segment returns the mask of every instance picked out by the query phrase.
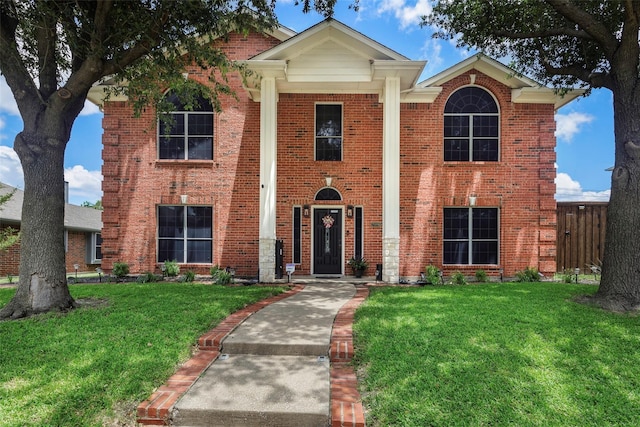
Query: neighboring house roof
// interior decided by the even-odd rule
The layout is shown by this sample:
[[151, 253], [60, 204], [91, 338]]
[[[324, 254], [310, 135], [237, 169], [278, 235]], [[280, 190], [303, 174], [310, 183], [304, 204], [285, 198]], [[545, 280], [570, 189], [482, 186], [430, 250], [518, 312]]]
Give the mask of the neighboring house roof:
[[[97, 232], [101, 232], [102, 226], [102, 211], [96, 209], [74, 205], [65, 203], [65, 217], [64, 221], [66, 229], [78, 231]], [[15, 189], [16, 190], [12, 197], [4, 204], [0, 208], [0, 223], [7, 224], [19, 224], [21, 221], [21, 214], [24, 196], [24, 191], [15, 188], [5, 184], [0, 183], [0, 195], [8, 194]]]

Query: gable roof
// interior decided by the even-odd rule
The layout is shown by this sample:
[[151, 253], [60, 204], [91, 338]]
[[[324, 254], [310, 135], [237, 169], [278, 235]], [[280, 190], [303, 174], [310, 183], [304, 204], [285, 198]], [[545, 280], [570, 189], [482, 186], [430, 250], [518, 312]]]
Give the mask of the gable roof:
[[[77, 231], [96, 232], [101, 232], [102, 226], [102, 222], [101, 217], [102, 211], [96, 209], [74, 205], [65, 203], [65, 212], [64, 223], [66, 229]], [[21, 222], [23, 199], [24, 201], [24, 191], [8, 185], [0, 183], [0, 195], [5, 195], [15, 190], [13, 196], [4, 204], [0, 208], [0, 224], [13, 224], [17, 225]]]
[[427, 61], [413, 61], [336, 20], [329, 18], [317, 24], [276, 46], [245, 61], [249, 69], [255, 72], [254, 78], [248, 80], [246, 88], [254, 100], [259, 101], [260, 83], [260, 76], [275, 77], [278, 93], [382, 93], [385, 77], [399, 77], [401, 92], [414, 87]]
[[563, 95], [557, 94], [554, 90], [518, 73], [500, 62], [482, 53], [478, 53], [455, 65], [417, 84], [418, 89], [436, 88], [450, 80], [473, 69], [479, 71], [511, 88], [512, 92], [512, 103], [535, 103], [554, 104], [556, 109], [560, 108], [585, 93], [584, 89], [572, 90]]

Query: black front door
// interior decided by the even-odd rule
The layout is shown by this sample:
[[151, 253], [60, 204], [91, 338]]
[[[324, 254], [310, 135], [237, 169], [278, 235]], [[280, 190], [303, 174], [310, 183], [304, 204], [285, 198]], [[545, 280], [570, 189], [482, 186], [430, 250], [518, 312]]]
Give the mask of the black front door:
[[332, 208], [328, 209], [320, 208], [315, 208], [314, 213], [314, 274], [342, 274], [342, 209], [338, 208]]

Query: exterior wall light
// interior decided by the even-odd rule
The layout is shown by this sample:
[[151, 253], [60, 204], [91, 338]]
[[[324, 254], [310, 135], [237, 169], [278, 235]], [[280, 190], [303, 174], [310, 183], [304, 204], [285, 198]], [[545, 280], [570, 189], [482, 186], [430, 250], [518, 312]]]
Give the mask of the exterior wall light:
[[305, 217], [309, 217], [310, 215], [310, 206], [308, 205], [304, 205], [303, 208], [303, 216]]
[[348, 205], [346, 211], [346, 215], [348, 218], [352, 218], [354, 213], [354, 206], [352, 205]]

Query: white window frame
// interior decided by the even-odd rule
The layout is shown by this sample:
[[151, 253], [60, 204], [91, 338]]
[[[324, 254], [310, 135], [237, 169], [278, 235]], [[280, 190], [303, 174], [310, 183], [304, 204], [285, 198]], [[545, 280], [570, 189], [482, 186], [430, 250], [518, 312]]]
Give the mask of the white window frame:
[[[340, 102], [316, 102], [314, 105], [314, 120], [313, 125], [314, 147], [314, 161], [342, 162], [344, 158], [344, 103]], [[317, 158], [317, 142], [318, 138], [330, 138], [329, 136], [323, 137], [316, 135], [317, 121], [317, 107], [321, 105], [340, 106], [341, 119], [340, 142], [340, 160], [326, 160]]]

